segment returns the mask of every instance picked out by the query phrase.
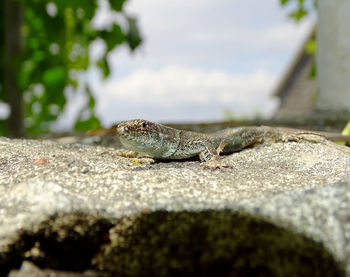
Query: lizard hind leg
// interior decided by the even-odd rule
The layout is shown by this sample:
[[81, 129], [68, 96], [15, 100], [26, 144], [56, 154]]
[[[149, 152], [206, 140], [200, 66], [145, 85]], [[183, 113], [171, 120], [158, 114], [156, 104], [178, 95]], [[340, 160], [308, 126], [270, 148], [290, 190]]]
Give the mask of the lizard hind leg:
[[200, 161], [202, 162], [206, 162], [212, 160], [219, 160], [219, 154], [212, 144], [208, 141], [199, 141], [198, 144], [199, 142], [202, 146], [202, 150], [199, 154]]
[[202, 163], [210, 160], [219, 160], [220, 153], [222, 152], [227, 144], [228, 143], [224, 140], [223, 139], [217, 149], [208, 141], [197, 141], [197, 143], [199, 143], [203, 146], [203, 150], [200, 152], [199, 157]]
[[217, 149], [208, 141], [204, 141], [200, 143], [204, 146], [202, 151], [201, 151], [199, 155], [201, 162], [203, 162], [204, 168], [209, 169], [221, 169], [225, 167], [230, 167], [232, 166], [224, 165], [222, 164], [220, 158], [220, 154], [223, 150], [227, 144], [223, 139]]
[[220, 154], [224, 149], [227, 144], [228, 143], [224, 140], [223, 139], [220, 143], [220, 144], [216, 150], [218, 156], [219, 154], [220, 156]]

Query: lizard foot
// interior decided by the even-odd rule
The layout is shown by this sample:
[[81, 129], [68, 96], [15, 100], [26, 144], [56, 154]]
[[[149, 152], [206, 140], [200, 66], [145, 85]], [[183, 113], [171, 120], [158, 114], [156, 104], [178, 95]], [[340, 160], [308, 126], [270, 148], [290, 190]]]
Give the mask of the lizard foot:
[[221, 170], [225, 168], [233, 168], [233, 166], [228, 164], [224, 164], [220, 161], [222, 160], [213, 159], [208, 161], [207, 161], [201, 164], [202, 165], [204, 169], [214, 170], [219, 169]]

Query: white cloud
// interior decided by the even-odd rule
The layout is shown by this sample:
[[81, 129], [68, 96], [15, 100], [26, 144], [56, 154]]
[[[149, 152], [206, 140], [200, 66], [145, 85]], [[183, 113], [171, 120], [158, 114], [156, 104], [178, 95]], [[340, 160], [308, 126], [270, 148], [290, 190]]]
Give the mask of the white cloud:
[[[254, 115], [257, 111], [266, 116], [276, 108], [276, 100], [269, 97], [272, 89], [306, 36], [313, 20], [307, 20], [297, 25], [287, 19], [286, 11], [282, 11], [277, 0], [219, 0], [128, 0], [126, 6], [128, 13], [137, 15], [142, 33], [145, 39], [143, 44], [132, 56], [126, 46], [121, 47], [109, 57], [111, 64], [111, 75], [104, 85], [100, 83], [101, 76], [92, 68], [87, 75], [97, 99], [97, 111], [104, 124], [108, 125], [115, 121], [139, 117], [153, 120], [174, 121], [221, 120], [224, 108], [231, 108], [235, 115]], [[96, 26], [102, 28], [114, 18], [103, 5], [95, 22]], [[91, 47], [91, 60], [100, 56], [104, 48], [103, 44], [97, 42], [95, 47]]]
[[193, 35], [193, 43], [208, 45], [231, 45], [233, 50], [235, 48], [242, 48], [260, 52], [265, 51], [288, 49], [293, 45], [298, 47], [304, 37], [309, 31], [312, 24], [312, 20], [305, 21], [296, 27], [295, 25], [286, 22], [278, 25], [268, 26], [262, 29], [242, 27], [238, 28], [234, 28], [230, 26], [209, 30], [202, 30]]
[[[100, 98], [97, 108], [105, 123], [110, 123], [122, 117], [136, 117], [136, 114], [142, 117], [155, 120], [159, 119], [176, 121], [189, 119], [218, 120], [222, 119], [223, 108], [231, 108], [236, 115], [248, 114], [254, 111], [258, 111], [265, 116], [272, 112], [277, 103], [268, 97], [275, 82], [275, 76], [262, 72], [258, 72], [251, 74], [233, 74], [220, 70], [208, 71], [198, 68], [190, 68], [173, 64], [159, 70], [143, 69], [138, 70], [126, 77], [106, 83], [98, 91], [103, 91], [104, 96]], [[128, 107], [130, 112], [125, 113], [125, 107]]]
[[127, 9], [132, 13], [139, 15], [139, 22], [145, 41], [137, 53], [130, 58], [129, 51], [122, 49], [111, 55], [114, 72], [123, 75], [126, 71], [130, 73], [140, 67], [158, 69], [169, 64], [180, 64], [190, 67], [196, 66], [208, 69], [221, 69], [226, 71], [237, 72], [242, 71], [246, 72], [267, 71], [274, 73], [281, 73], [287, 65], [288, 57], [294, 54], [307, 34], [312, 24], [311, 18], [298, 24], [287, 20], [286, 12], [281, 9], [277, 0], [251, 0], [241, 1], [223, 0], [219, 1], [209, 0], [202, 1], [194, 0], [171, 0], [167, 1], [153, 0], [135, 0], [128, 2]]

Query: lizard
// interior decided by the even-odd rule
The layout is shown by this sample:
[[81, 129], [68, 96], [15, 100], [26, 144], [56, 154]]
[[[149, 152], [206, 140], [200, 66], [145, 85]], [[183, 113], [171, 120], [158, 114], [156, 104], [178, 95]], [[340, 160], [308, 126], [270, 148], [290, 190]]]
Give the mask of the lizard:
[[309, 131], [280, 127], [258, 126], [253, 126], [230, 128], [209, 134], [182, 130], [173, 128], [157, 123], [141, 119], [135, 119], [121, 122], [110, 129], [110, 133], [119, 136], [120, 141], [126, 149], [145, 154], [153, 158], [161, 160], [179, 160], [199, 156], [200, 162], [206, 162], [211, 167], [216, 168], [221, 167], [220, 160], [220, 153], [228, 154], [239, 151], [245, 148], [250, 147], [269, 142], [280, 142], [300, 139], [300, 135], [307, 134], [320, 136], [333, 141], [343, 141], [350, 142], [350, 136], [344, 136], [339, 134], [333, 133], [314, 131]]

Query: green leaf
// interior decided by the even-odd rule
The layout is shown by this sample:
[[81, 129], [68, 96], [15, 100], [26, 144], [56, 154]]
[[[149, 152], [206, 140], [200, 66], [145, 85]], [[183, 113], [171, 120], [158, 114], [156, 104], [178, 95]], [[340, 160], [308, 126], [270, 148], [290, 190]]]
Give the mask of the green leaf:
[[38, 49], [40, 45], [40, 43], [38, 39], [36, 38], [32, 38], [28, 39], [28, 43], [27, 41], [29, 47], [33, 49]]
[[280, 0], [281, 4], [284, 5], [290, 0]]
[[137, 27], [137, 22], [136, 18], [132, 17], [128, 17], [128, 24], [127, 41], [131, 50], [133, 50], [135, 49], [141, 44], [142, 40], [141, 36]]
[[122, 11], [123, 6], [126, 1], [127, 0], [109, 0], [110, 5], [113, 10], [118, 11]]
[[30, 81], [30, 77], [35, 68], [36, 64], [32, 59], [28, 60], [23, 62], [21, 67], [20, 68], [17, 79], [18, 84], [21, 89], [24, 90], [29, 86]]
[[34, 52], [32, 57], [35, 62], [39, 62], [45, 59], [45, 52], [40, 50], [38, 50]]
[[313, 60], [309, 75], [309, 78], [312, 79], [316, 78], [317, 72], [317, 68], [315, 60], [314, 62]]
[[350, 136], [350, 121], [349, 121], [346, 126], [342, 132], [342, 135]]
[[[343, 130], [341, 134], [345, 136], [350, 136], [350, 121], [349, 121]], [[337, 144], [342, 145], [346, 145], [346, 141], [336, 141]]]
[[113, 24], [111, 31], [101, 31], [100, 33], [100, 37], [105, 41], [107, 48], [107, 50], [108, 52], [112, 50], [118, 45], [124, 42], [125, 40], [125, 36], [120, 26], [116, 24]]
[[316, 53], [317, 47], [316, 40], [314, 39], [310, 39], [307, 43], [305, 47], [305, 52], [310, 55], [314, 55]]
[[110, 69], [109, 64], [107, 60], [107, 56], [105, 55], [102, 59], [97, 62], [97, 66], [101, 69], [103, 74], [103, 78], [104, 78], [108, 77], [110, 73]]
[[94, 115], [93, 115], [87, 120], [81, 121], [77, 121], [74, 126], [74, 129], [78, 131], [88, 131], [88, 130], [100, 128], [101, 126], [100, 120]]
[[58, 67], [60, 66], [52, 68], [46, 70], [43, 74], [42, 80], [43, 80], [44, 85], [48, 87], [52, 87], [60, 85], [65, 82], [65, 69], [62, 67]]
[[301, 5], [297, 10], [291, 13], [290, 12], [290, 17], [296, 20], [297, 21], [299, 21], [307, 15], [308, 13]]
[[0, 135], [2, 136], [6, 136], [8, 132], [7, 131], [8, 127], [7, 129], [7, 121], [5, 120], [0, 120]]
[[[89, 47], [97, 38], [101, 38], [106, 44], [106, 53], [97, 63], [105, 78], [110, 75], [110, 67], [107, 59], [108, 53], [125, 42], [133, 51], [141, 42], [141, 38], [135, 18], [131, 18], [124, 10], [126, 0], [109, 0], [111, 10], [118, 13], [127, 20], [125, 29], [115, 23], [103, 31], [95, 29], [92, 20], [98, 7], [98, 0], [14, 0], [22, 4], [23, 11], [22, 26], [20, 34], [22, 42], [22, 52], [18, 54], [14, 63], [16, 79], [20, 90], [19, 96], [27, 97], [24, 102], [23, 123], [25, 118], [27, 133], [32, 134], [37, 134], [48, 131], [51, 124], [64, 109], [66, 102], [65, 87], [78, 87], [78, 78], [68, 73], [72, 71], [79, 72], [88, 69], [92, 62], [89, 58]], [[81, 117], [78, 121], [86, 127], [100, 124], [94, 112], [95, 106], [95, 100], [91, 94], [85, 108], [85, 117]], [[4, 67], [4, 42], [0, 46], [0, 84], [3, 84], [3, 77], [5, 70], [13, 70]], [[40, 83], [44, 88], [44, 94], [36, 98], [33, 89]], [[42, 108], [39, 112], [34, 113], [32, 108], [35, 100], [39, 103]], [[48, 107], [54, 105], [58, 107], [57, 113], [52, 113]], [[0, 10], [0, 18], [3, 19], [7, 12], [4, 8]], [[54, 15], [47, 12], [47, 7], [56, 8]], [[4, 37], [4, 26], [0, 23], [0, 37]], [[4, 98], [3, 87], [0, 93], [0, 99]]]
[[87, 84], [86, 87], [86, 93], [89, 98], [88, 104], [87, 106], [90, 110], [94, 110], [93, 109], [95, 106], [95, 100], [91, 91], [90, 87]]

